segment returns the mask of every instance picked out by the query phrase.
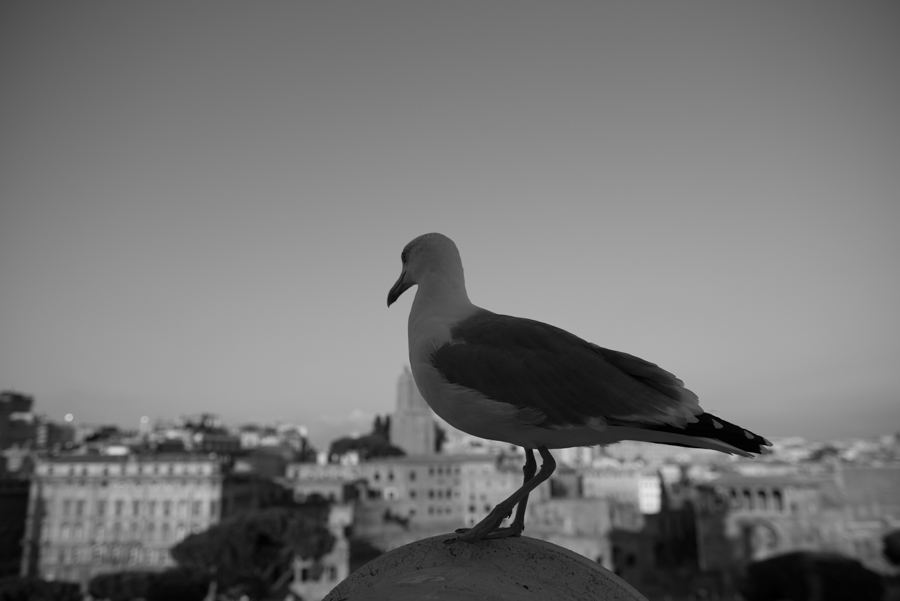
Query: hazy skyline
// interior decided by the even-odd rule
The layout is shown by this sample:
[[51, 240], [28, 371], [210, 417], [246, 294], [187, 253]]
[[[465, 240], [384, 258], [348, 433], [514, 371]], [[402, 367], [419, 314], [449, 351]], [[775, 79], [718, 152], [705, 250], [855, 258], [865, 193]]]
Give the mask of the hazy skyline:
[[35, 395], [38, 410], [58, 420], [69, 411], [80, 421], [136, 425], [141, 414], [161, 418], [209, 410], [231, 423], [280, 419], [308, 424], [316, 432], [367, 429], [374, 414], [393, 410], [397, 377], [407, 362], [406, 321], [413, 293], [386, 310], [386, 293], [399, 274], [401, 249], [416, 235], [440, 230], [460, 246], [472, 302], [494, 311], [546, 321], [599, 344], [650, 359], [682, 378], [707, 410], [768, 436], [835, 437], [890, 434], [900, 425], [900, 116], [900, 5], [890, 2], [761, 2], [734, 4], [689, 1], [676, 3], [501, 2], [239, 3], [7, 2], [0, 11], [0, 387]]

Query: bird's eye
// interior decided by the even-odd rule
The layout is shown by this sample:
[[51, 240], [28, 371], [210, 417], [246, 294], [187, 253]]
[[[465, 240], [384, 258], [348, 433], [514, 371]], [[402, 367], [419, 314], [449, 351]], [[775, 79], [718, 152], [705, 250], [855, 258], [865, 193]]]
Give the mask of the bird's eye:
[[406, 250], [404, 250], [401, 254], [401, 260], [404, 264], [407, 262], [408, 254]]

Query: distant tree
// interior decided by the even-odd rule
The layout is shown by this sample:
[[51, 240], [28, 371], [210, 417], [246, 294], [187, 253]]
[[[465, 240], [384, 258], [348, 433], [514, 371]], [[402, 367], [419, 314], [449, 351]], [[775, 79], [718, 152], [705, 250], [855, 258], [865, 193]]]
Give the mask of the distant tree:
[[92, 442], [99, 442], [108, 440], [122, 435], [122, 432], [118, 426], [112, 425], [105, 425], [100, 427], [92, 433], [85, 437], [84, 441], [89, 443]]
[[351, 537], [349, 540], [349, 569], [351, 573], [384, 553], [383, 550], [373, 545], [367, 540], [360, 538]]
[[123, 571], [98, 574], [89, 580], [88, 591], [92, 598], [113, 601], [131, 601], [135, 599], [145, 599], [149, 601], [202, 601], [206, 596], [209, 586], [208, 580], [203, 574], [182, 569], [173, 569], [162, 572]]
[[375, 434], [371, 434], [355, 438], [347, 437], [340, 438], [332, 442], [329, 451], [329, 456], [341, 456], [351, 451], [357, 452], [362, 460], [380, 457], [403, 456], [405, 454], [403, 450], [390, 444], [385, 438]]
[[742, 595], [748, 601], [806, 601], [811, 598], [820, 601], [844, 601], [850, 599], [857, 601], [881, 601], [883, 592], [883, 584], [880, 576], [866, 568], [856, 560], [838, 554], [800, 551], [784, 554], [750, 564], [747, 570], [746, 579], [741, 588]]
[[157, 574], [151, 581], [147, 592], [146, 601], [202, 601], [206, 599], [209, 586], [209, 581], [204, 574], [176, 567]]
[[152, 580], [157, 574], [150, 572], [128, 571], [98, 574], [91, 578], [88, 585], [88, 591], [92, 597], [112, 601], [130, 601], [136, 598], [146, 598]]
[[170, 550], [171, 555], [181, 567], [205, 574], [209, 580], [214, 580], [221, 589], [238, 589], [252, 599], [260, 599], [283, 586], [292, 573], [292, 560], [295, 555], [301, 558], [318, 560], [332, 549], [335, 540], [327, 527], [328, 505], [295, 508], [280, 507], [244, 513], [225, 520], [203, 532], [191, 535]]
[[372, 434], [380, 436], [389, 441], [389, 423], [387, 420], [387, 416], [383, 421], [380, 415], [376, 415], [373, 423]]
[[446, 430], [442, 428], [435, 421], [434, 425], [435, 431], [435, 445], [434, 452], [439, 454], [442, 450], [443, 446], [447, 440], [447, 434]]
[[821, 447], [814, 450], [810, 454], [807, 461], [814, 462], [821, 462], [840, 457], [840, 452], [838, 448], [830, 444], [826, 444]]
[[387, 414], [383, 417], [377, 414], [373, 422], [372, 430], [369, 434], [358, 437], [344, 437], [334, 440], [331, 444], [329, 450], [329, 457], [342, 456], [352, 451], [358, 453], [362, 460], [381, 457], [404, 456], [405, 452], [401, 449], [390, 444], [391, 415]]
[[888, 562], [895, 566], [900, 566], [900, 529], [896, 529], [884, 535], [883, 539], [883, 555]]
[[81, 601], [82, 596], [79, 585], [75, 583], [51, 581], [47, 581], [36, 578], [23, 578], [14, 576], [0, 579], [0, 601]]
[[305, 438], [303, 438], [300, 444], [300, 449], [296, 452], [295, 461], [303, 463], [312, 463], [316, 461], [318, 453], [316, 448]]

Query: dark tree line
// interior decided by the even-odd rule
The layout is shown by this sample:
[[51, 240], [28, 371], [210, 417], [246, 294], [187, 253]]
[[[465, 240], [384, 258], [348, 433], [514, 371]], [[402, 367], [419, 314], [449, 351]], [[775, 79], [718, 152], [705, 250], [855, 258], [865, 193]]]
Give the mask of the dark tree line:
[[45, 581], [38, 578], [10, 576], [0, 580], [0, 601], [81, 601], [80, 587], [76, 583]]
[[135, 599], [144, 599], [148, 601], [200, 601], [204, 599], [209, 587], [209, 582], [203, 575], [183, 568], [176, 568], [161, 572], [129, 571], [100, 574], [92, 578], [87, 589], [93, 598], [114, 601], [131, 601]]
[[[391, 423], [391, 415], [380, 416], [376, 414], [371, 432], [359, 437], [341, 437], [332, 442], [329, 451], [329, 457], [342, 455], [351, 451], [357, 451], [362, 461], [373, 458], [399, 456], [405, 455], [404, 451], [390, 443]], [[435, 444], [434, 453], [440, 453], [447, 436], [446, 432], [435, 423]]]
[[741, 591], [743, 597], [749, 601], [805, 601], [812, 598], [821, 601], [883, 601], [884, 583], [880, 575], [867, 569], [857, 560], [834, 553], [806, 551], [798, 551], [783, 554], [750, 564]]
[[358, 453], [361, 460], [382, 457], [401, 456], [405, 455], [403, 450], [390, 444], [390, 433], [391, 419], [387, 414], [384, 418], [376, 415], [371, 433], [358, 437], [342, 437], [332, 442], [329, 451], [329, 457], [343, 455], [349, 452], [354, 451]]
[[292, 574], [292, 561], [295, 556], [305, 559], [319, 560], [332, 549], [335, 539], [327, 527], [328, 505], [310, 505], [301, 507], [279, 507], [241, 514], [225, 520], [203, 532], [191, 535], [171, 549], [171, 555], [181, 567], [206, 576], [207, 581], [214, 582], [218, 590], [231, 590], [245, 594], [252, 599], [264, 599], [289, 584]]
[[[317, 561], [332, 549], [335, 539], [326, 526], [330, 507], [327, 503], [311, 503], [300, 506], [271, 508], [238, 514], [219, 523], [202, 532], [190, 535], [169, 550], [178, 567], [161, 573], [138, 571], [99, 574], [90, 580], [89, 591], [94, 598], [121, 601], [142, 598], [148, 601], [202, 601], [210, 593], [225, 593], [235, 598], [245, 595], [253, 600], [273, 598], [291, 583], [293, 557]], [[20, 597], [0, 598], [0, 601], [19, 601]], [[31, 597], [21, 597], [22, 601]]]

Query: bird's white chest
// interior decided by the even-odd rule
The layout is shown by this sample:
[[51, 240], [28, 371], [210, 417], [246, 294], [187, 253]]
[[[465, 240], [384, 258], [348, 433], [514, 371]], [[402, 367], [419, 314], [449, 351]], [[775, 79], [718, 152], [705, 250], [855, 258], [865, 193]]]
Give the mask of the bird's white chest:
[[448, 382], [433, 365], [431, 358], [436, 349], [451, 340], [450, 327], [444, 320], [433, 318], [412, 321], [409, 334], [410, 364], [415, 381], [423, 397], [435, 413], [456, 429], [478, 437], [511, 442], [515, 444], [525, 444], [519, 440], [518, 430], [523, 424], [521, 412], [511, 405], [490, 399], [478, 391]]
[[491, 438], [491, 432], [484, 429], [485, 413], [498, 404], [486, 399], [478, 393], [457, 385], [448, 383], [432, 364], [432, 356], [436, 350], [453, 339], [451, 333], [453, 325], [478, 308], [472, 306], [440, 307], [423, 303], [413, 307], [409, 323], [409, 355], [411, 371], [421, 394], [435, 413], [455, 428], [477, 436]]

